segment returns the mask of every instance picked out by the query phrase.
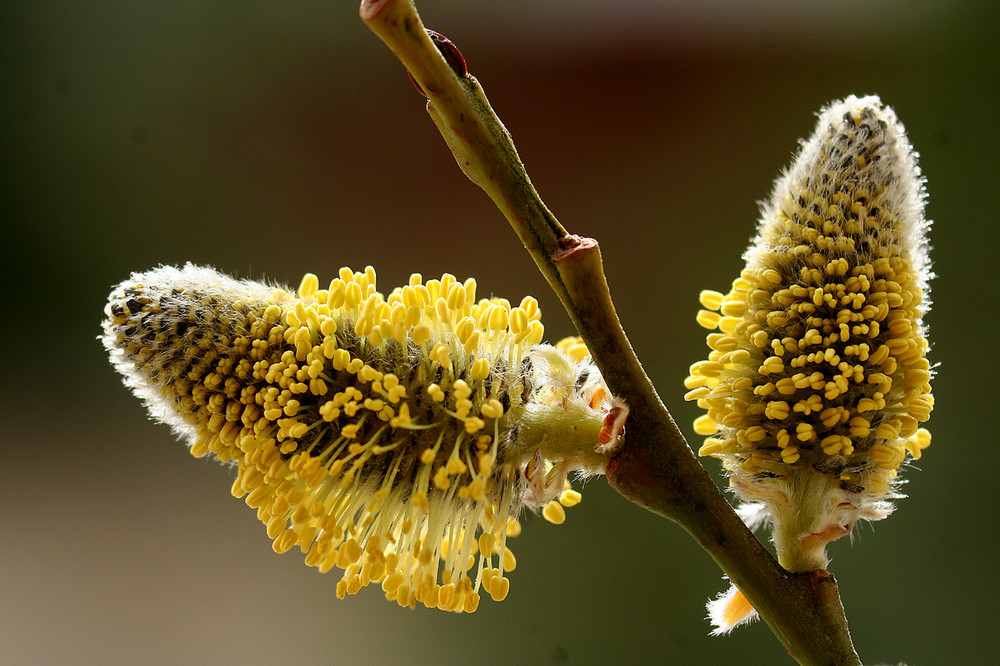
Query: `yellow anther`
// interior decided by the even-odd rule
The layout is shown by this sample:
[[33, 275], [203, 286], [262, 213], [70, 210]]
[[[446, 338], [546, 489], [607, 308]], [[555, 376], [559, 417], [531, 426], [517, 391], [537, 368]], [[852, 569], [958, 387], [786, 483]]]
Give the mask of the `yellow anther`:
[[868, 420], [858, 416], [853, 418], [849, 421], [849, 431], [852, 436], [861, 438], [862, 437], [867, 437], [870, 433], [870, 424]]
[[772, 356], [765, 359], [758, 369], [758, 372], [763, 375], [780, 373], [784, 371], [784, 362], [779, 356]]
[[743, 391], [751, 389], [753, 386], [753, 380], [749, 377], [741, 377], [733, 380], [731, 386], [734, 391]]
[[551, 523], [556, 524], [562, 524], [566, 519], [564, 507], [556, 501], [551, 501], [545, 505], [542, 513], [544, 518]]
[[684, 381], [684, 386], [689, 390], [702, 387], [711, 387], [717, 384], [718, 380], [713, 378], [709, 378], [701, 376], [687, 376]]
[[352, 310], [358, 307], [365, 299], [365, 295], [361, 285], [356, 282], [352, 281], [346, 283], [345, 292], [345, 298], [344, 307]]
[[540, 316], [538, 301], [534, 298], [530, 296], [526, 296], [522, 300], [519, 305], [520, 308], [524, 310], [529, 321], [536, 321]]
[[447, 466], [448, 474], [453, 475], [464, 474], [467, 470], [467, 466], [457, 457], [453, 457], [448, 460]]
[[351, 360], [351, 355], [349, 351], [341, 348], [334, 351], [332, 359], [331, 358], [333, 369], [336, 371], [342, 371], [346, 369]]
[[306, 273], [301, 280], [298, 290], [298, 294], [300, 298], [305, 298], [313, 296], [317, 291], [319, 287], [319, 281], [317, 275], [310, 273]]
[[449, 309], [456, 312], [460, 312], [465, 306], [468, 294], [462, 285], [456, 284], [452, 284], [448, 290], [447, 299], [447, 305]]
[[684, 400], [689, 401], [698, 400], [707, 396], [711, 393], [711, 389], [707, 387], [700, 387], [692, 390], [688, 392], [684, 395]]
[[388, 391], [387, 397], [391, 403], [395, 404], [405, 398], [407, 394], [406, 388], [402, 385], [397, 385]]
[[[776, 390], [783, 395], [793, 395], [799, 387], [797, 386], [794, 378], [790, 377], [785, 377], [774, 383]], [[808, 384], [804, 384], [803, 387], [807, 385]]]
[[875, 436], [882, 439], [891, 440], [899, 437], [899, 428], [900, 424], [898, 420], [894, 420], [878, 425], [875, 431]]
[[487, 418], [494, 419], [498, 419], [503, 415], [504, 411], [502, 404], [500, 401], [494, 398], [490, 398], [481, 406], [480, 411], [481, 415]]
[[572, 507], [580, 503], [582, 499], [582, 493], [572, 489], [567, 489], [562, 492], [558, 498], [560, 504], [565, 507]]
[[467, 293], [466, 302], [471, 304], [476, 302], [477, 283], [475, 279], [470, 277], [462, 284]]
[[707, 342], [710, 348], [722, 352], [730, 352], [736, 350], [738, 347], [739, 342], [731, 336], [720, 333], [712, 333], [707, 336]]
[[904, 382], [906, 386], [918, 386], [929, 383], [931, 376], [929, 370], [922, 368], [913, 368], [905, 371], [904, 376]]
[[508, 571], [512, 571], [516, 569], [517, 562], [515, 557], [513, 553], [509, 548], [505, 547], [504, 550], [502, 564], [503, 562], [503, 570]]
[[825, 438], [820, 441], [820, 446], [826, 455], [834, 455], [841, 451], [843, 447], [843, 437], [836, 435], [832, 435]]
[[370, 382], [382, 380], [383, 375], [384, 374], [368, 365], [363, 365], [357, 374], [360, 379], [364, 382]]
[[451, 368], [450, 351], [450, 347], [444, 343], [437, 343], [430, 352], [429, 357], [432, 361], [436, 361], [445, 368]]
[[716, 312], [702, 309], [698, 313], [696, 319], [697, 323], [704, 328], [711, 330], [718, 328], [723, 316]]
[[929, 446], [931, 442], [931, 435], [928, 430], [921, 428], [905, 442], [907, 447], [914, 459], [920, 459], [921, 455], [921, 451]]
[[718, 429], [718, 425], [712, 418], [707, 415], [703, 415], [694, 420], [694, 432], [699, 435], [706, 436], [711, 435], [716, 433]]
[[527, 344], [532, 345], [539, 344], [544, 337], [544, 327], [539, 320], [533, 320], [530, 325], [530, 333], [526, 336], [525, 341]]
[[761, 273], [761, 277], [773, 285], [777, 285], [782, 282], [782, 278], [779, 272], [770, 268], [766, 268]]
[[484, 358], [476, 360], [469, 372], [470, 378], [474, 380], [481, 380], [485, 379], [489, 376], [490, 370], [489, 360]]
[[807, 442], [815, 439], [815, 433], [812, 425], [807, 423], [799, 423], [796, 427], [796, 438], [800, 441]]
[[760, 330], [762, 331], [757, 331], [751, 336], [751, 340], [755, 347], [762, 349], [768, 347], [770, 340], [770, 336], [766, 331]]
[[287, 430], [289, 439], [297, 439], [303, 437], [309, 431], [309, 425], [305, 423], [296, 423], [289, 426]]
[[867, 383], [872, 384], [881, 384], [887, 381], [892, 382], [885, 374], [876, 372], [874, 373], [870, 373], [867, 377]]
[[435, 487], [441, 490], [447, 490], [450, 486], [450, 482], [445, 466], [440, 466], [436, 471], [433, 478], [433, 482]]
[[307, 327], [301, 327], [296, 332], [294, 338], [294, 344], [296, 348], [295, 358], [301, 361], [305, 359], [312, 347], [310, 331]]
[[413, 328], [411, 336], [414, 343], [420, 345], [429, 340], [431, 335], [431, 330], [429, 326], [425, 324], [419, 324]]
[[359, 282], [363, 282], [366, 287], [374, 288], [377, 285], [376, 272], [372, 266], [368, 265], [365, 269], [363, 276], [356, 276]]
[[766, 418], [776, 420], [782, 420], [788, 418], [790, 411], [790, 407], [787, 401], [772, 401], [767, 403], [764, 414]]
[[489, 312], [488, 323], [488, 328], [494, 331], [499, 331], [507, 329], [509, 318], [509, 313], [508, 309], [499, 305], [493, 305]]
[[[831, 428], [847, 419], [849, 413], [844, 408], [839, 406], [825, 409], [820, 412], [820, 420], [826, 428]], [[818, 404], [812, 408], [812, 411], [816, 411], [822, 407], [818, 396], [812, 396]]]
[[708, 290], [702, 290], [699, 295], [699, 301], [704, 308], [714, 311], [718, 311], [722, 305], [724, 297], [724, 295], [718, 291]]
[[472, 391], [468, 384], [462, 379], [456, 379], [452, 386], [452, 391], [457, 399], [467, 399], [472, 393]]
[[476, 329], [477, 323], [472, 316], [464, 316], [455, 326], [455, 334], [460, 343], [464, 344]]
[[491, 590], [489, 592], [492, 599], [499, 602], [505, 599], [509, 592], [510, 582], [506, 577], [498, 576], [495, 580]]
[[483, 419], [476, 417], [466, 418], [464, 425], [465, 431], [470, 434], [473, 434], [482, 430], [485, 426], [485, 422]]
[[509, 321], [509, 329], [513, 334], [517, 335], [528, 328], [529, 323], [527, 315], [523, 308], [518, 307], [511, 310]]
[[445, 393], [438, 384], [434, 383], [428, 385], [426, 391], [431, 397], [434, 401], [439, 403], [444, 401], [446, 397]]
[[494, 546], [494, 534], [484, 532], [479, 536], [478, 543], [480, 552], [485, 555], [493, 554]]
[[902, 460], [894, 448], [881, 443], [879, 443], [873, 446], [869, 454], [872, 460], [876, 462], [878, 466], [884, 469], [895, 469]]
[[747, 309], [747, 304], [740, 300], [734, 300], [726, 299], [721, 304], [720, 311], [723, 315], [733, 317], [740, 317]]
[[477, 330], [472, 332], [468, 339], [464, 342], [464, 348], [467, 354], [472, 354], [476, 352], [480, 345], [482, 337], [482, 333]]
[[776, 385], [772, 381], [762, 385], [754, 388], [754, 394], [761, 396], [766, 396], [774, 393], [777, 389]]
[[789, 464], [795, 464], [800, 458], [800, 454], [797, 448], [793, 446], [789, 446], [781, 450], [781, 458], [784, 463]]
[[797, 401], [793, 407], [793, 411], [807, 416], [822, 409], [823, 404], [820, 396], [814, 394], [805, 399]]
[[444, 323], [449, 323], [451, 320], [451, 314], [447, 305], [447, 301], [443, 298], [439, 297], [435, 303], [434, 311], [439, 320]]
[[346, 285], [343, 280], [337, 279], [333, 279], [330, 284], [327, 291], [327, 297], [326, 304], [331, 311], [337, 311], [345, 305], [346, 297]]
[[733, 334], [740, 323], [740, 318], [728, 316], [723, 316], [718, 325], [719, 330], [727, 334]]
[[718, 377], [723, 370], [725, 366], [721, 363], [709, 361], [701, 361], [690, 366], [689, 370], [690, 374], [694, 376], [701, 375], [711, 377]]
[[[790, 378], [794, 388], [799, 389], [803, 389], [807, 388], [811, 385], [811, 381], [809, 377], [803, 373], [796, 373]], [[780, 382], [779, 384], [779, 391], [780, 389]]]
[[899, 436], [903, 438], [908, 438], [916, 434], [918, 427], [918, 422], [916, 418], [908, 414], [902, 414], [897, 417], [897, 419], [900, 423]]

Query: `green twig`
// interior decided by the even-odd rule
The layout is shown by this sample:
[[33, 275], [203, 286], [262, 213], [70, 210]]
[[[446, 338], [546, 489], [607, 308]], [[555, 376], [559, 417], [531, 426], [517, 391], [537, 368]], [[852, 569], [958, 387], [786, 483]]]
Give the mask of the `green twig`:
[[835, 579], [826, 571], [795, 575], [783, 570], [743, 523], [695, 457], [640, 365], [620, 324], [609, 292], [597, 241], [568, 234], [542, 202], [527, 176], [508, 133], [492, 110], [476, 78], [453, 70], [428, 36], [411, 1], [404, 0], [362, 0], [361, 18], [389, 46], [428, 97], [427, 110], [465, 174], [489, 195], [509, 221], [572, 318], [614, 394], [630, 406], [625, 439], [608, 464], [607, 478], [614, 489], [632, 502], [679, 523], [708, 552], [752, 604], [792, 656], [802, 664], [860, 664], [849, 634]]

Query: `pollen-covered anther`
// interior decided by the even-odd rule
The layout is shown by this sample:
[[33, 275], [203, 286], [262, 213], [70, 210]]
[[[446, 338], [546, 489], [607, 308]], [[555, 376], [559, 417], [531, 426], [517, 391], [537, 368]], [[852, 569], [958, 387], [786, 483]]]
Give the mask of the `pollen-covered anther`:
[[[495, 600], [506, 598], [516, 560], [505, 541], [521, 532], [516, 518], [524, 502], [541, 506], [549, 522], [563, 522], [566, 508], [581, 501], [565, 480], [568, 471], [600, 472], [606, 462], [596, 450], [612, 399], [580, 342], [572, 353], [540, 344], [543, 331], [536, 301], [527, 296], [515, 309], [504, 299], [476, 299], [476, 281], [459, 282], [449, 274], [424, 283], [418, 274], [385, 297], [376, 288], [376, 271], [342, 269], [325, 290], [313, 273], [303, 277], [296, 291], [231, 278], [191, 265], [136, 274], [111, 294], [103, 340], [117, 369], [157, 417], [175, 427], [197, 457], [210, 453], [238, 468], [232, 492], [257, 511], [277, 553], [300, 547], [307, 564], [325, 572], [335, 567], [344, 571], [335, 593], [343, 598], [374, 582], [395, 602], [469, 613], [478, 607], [480, 585]], [[522, 472], [530, 462], [537, 472], [530, 481]]]
[[545, 519], [554, 524], [561, 524], [565, 522], [566, 516], [565, 511], [560, 503], [555, 501], [552, 501], [545, 505], [543, 512]]

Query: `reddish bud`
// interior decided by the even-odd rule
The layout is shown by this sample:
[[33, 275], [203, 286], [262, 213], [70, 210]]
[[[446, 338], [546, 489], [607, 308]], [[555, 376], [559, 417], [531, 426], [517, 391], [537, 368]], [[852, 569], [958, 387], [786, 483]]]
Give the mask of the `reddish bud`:
[[[455, 73], [460, 77], [464, 77], [468, 76], [468, 71], [466, 62], [460, 51], [451, 40], [437, 32], [426, 28], [427, 34], [438, 50]], [[418, 90], [423, 96], [428, 97], [412, 75], [408, 73], [411, 81]]]

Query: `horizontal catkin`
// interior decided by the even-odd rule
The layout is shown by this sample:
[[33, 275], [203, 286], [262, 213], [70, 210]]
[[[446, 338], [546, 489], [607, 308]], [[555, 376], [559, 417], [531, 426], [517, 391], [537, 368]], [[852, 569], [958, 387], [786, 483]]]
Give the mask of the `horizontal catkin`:
[[[196, 457], [208, 454], [237, 466], [232, 492], [257, 511], [278, 553], [298, 547], [311, 567], [343, 569], [337, 596], [353, 594], [370, 583], [381, 583], [388, 597], [405, 606], [423, 605], [453, 611], [470, 611], [478, 607], [483, 571], [493, 572], [487, 592], [498, 601], [506, 596], [514, 556], [505, 545], [509, 535], [519, 532], [518, 515], [523, 503], [547, 506], [559, 498], [567, 507], [580, 500], [564, 478], [570, 470], [599, 471], [602, 462], [594, 453], [609, 406], [602, 380], [578, 340], [556, 348], [543, 344], [537, 302], [526, 297], [516, 309], [503, 299], [475, 299], [476, 281], [457, 282], [449, 273], [425, 284], [419, 275], [386, 296], [377, 291], [375, 269], [356, 272], [346, 268], [323, 290], [316, 275], [306, 274], [297, 291], [224, 276], [209, 268], [186, 265], [136, 273], [113, 292], [106, 308], [103, 340], [114, 365], [156, 418], [173, 426]], [[496, 552], [479, 552], [485, 542]]]

